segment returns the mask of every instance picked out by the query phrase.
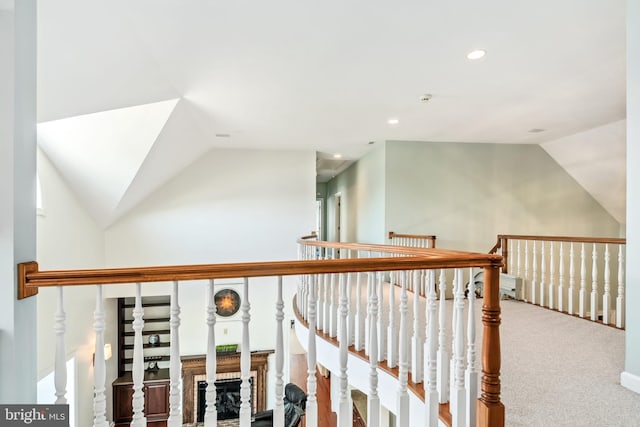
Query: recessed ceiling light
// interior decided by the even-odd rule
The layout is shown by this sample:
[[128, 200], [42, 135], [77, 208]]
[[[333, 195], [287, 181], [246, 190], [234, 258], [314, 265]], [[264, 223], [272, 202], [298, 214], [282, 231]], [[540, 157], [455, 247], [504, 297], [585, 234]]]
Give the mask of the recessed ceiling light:
[[533, 128], [528, 131], [530, 133], [540, 133], [545, 131], [545, 129], [539, 128]]
[[395, 125], [399, 124], [399, 119], [395, 118], [392, 118], [387, 121], [389, 125]]
[[481, 58], [485, 56], [486, 52], [485, 50], [479, 49], [480, 50], [475, 50], [470, 52], [467, 54], [467, 58], [471, 60], [476, 60]]
[[343, 158], [342, 157], [342, 155], [338, 153], [337, 153], [332, 156], [337, 159]]
[[231, 135], [227, 133], [216, 133], [215, 136], [219, 138], [229, 138]]

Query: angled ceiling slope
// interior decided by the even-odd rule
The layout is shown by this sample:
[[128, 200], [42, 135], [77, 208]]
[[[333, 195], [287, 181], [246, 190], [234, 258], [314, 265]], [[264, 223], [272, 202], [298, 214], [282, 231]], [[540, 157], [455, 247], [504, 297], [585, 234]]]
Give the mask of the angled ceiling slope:
[[178, 98], [164, 101], [72, 117], [38, 124], [38, 144], [62, 175], [70, 187], [79, 197], [99, 225], [106, 227], [116, 219], [116, 210], [168, 120], [178, 103]]

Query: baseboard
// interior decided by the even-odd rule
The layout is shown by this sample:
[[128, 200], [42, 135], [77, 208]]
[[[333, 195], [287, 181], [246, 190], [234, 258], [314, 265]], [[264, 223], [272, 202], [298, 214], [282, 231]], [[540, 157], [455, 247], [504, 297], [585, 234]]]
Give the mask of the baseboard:
[[640, 376], [631, 373], [624, 371], [626, 372], [622, 372], [620, 378], [622, 386], [636, 393], [640, 394]]

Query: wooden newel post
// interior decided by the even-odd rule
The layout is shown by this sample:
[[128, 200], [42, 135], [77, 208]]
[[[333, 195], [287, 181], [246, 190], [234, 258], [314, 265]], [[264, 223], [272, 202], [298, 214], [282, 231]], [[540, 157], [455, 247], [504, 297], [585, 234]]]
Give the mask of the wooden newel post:
[[508, 243], [509, 243], [507, 238], [501, 238], [502, 242], [501, 243], [501, 254], [503, 258], [503, 260], [502, 273], [507, 274], [509, 273], [509, 261], [508, 256], [509, 258]]
[[483, 329], [482, 366], [481, 395], [477, 403], [477, 427], [504, 427], [504, 406], [500, 399], [500, 374], [501, 360], [499, 327], [501, 322], [500, 313], [499, 275], [500, 270], [498, 265], [491, 267], [486, 267], [484, 271], [484, 281], [482, 317]]

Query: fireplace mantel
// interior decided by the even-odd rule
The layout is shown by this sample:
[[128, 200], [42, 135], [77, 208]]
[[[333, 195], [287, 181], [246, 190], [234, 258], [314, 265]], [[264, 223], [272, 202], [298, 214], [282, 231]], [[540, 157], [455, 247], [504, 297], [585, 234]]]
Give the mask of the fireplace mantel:
[[[197, 384], [193, 379], [197, 376], [201, 376], [206, 374], [206, 355], [181, 356], [182, 367], [183, 387], [183, 423], [193, 423], [195, 419], [196, 404], [193, 391]], [[250, 371], [256, 371], [256, 404], [255, 409], [257, 412], [266, 410], [266, 389], [268, 365], [268, 356], [274, 353], [274, 350], [251, 351], [251, 364]], [[217, 367], [216, 374], [229, 373], [240, 373], [240, 358], [241, 352], [235, 353], [218, 353], [216, 363]]]

